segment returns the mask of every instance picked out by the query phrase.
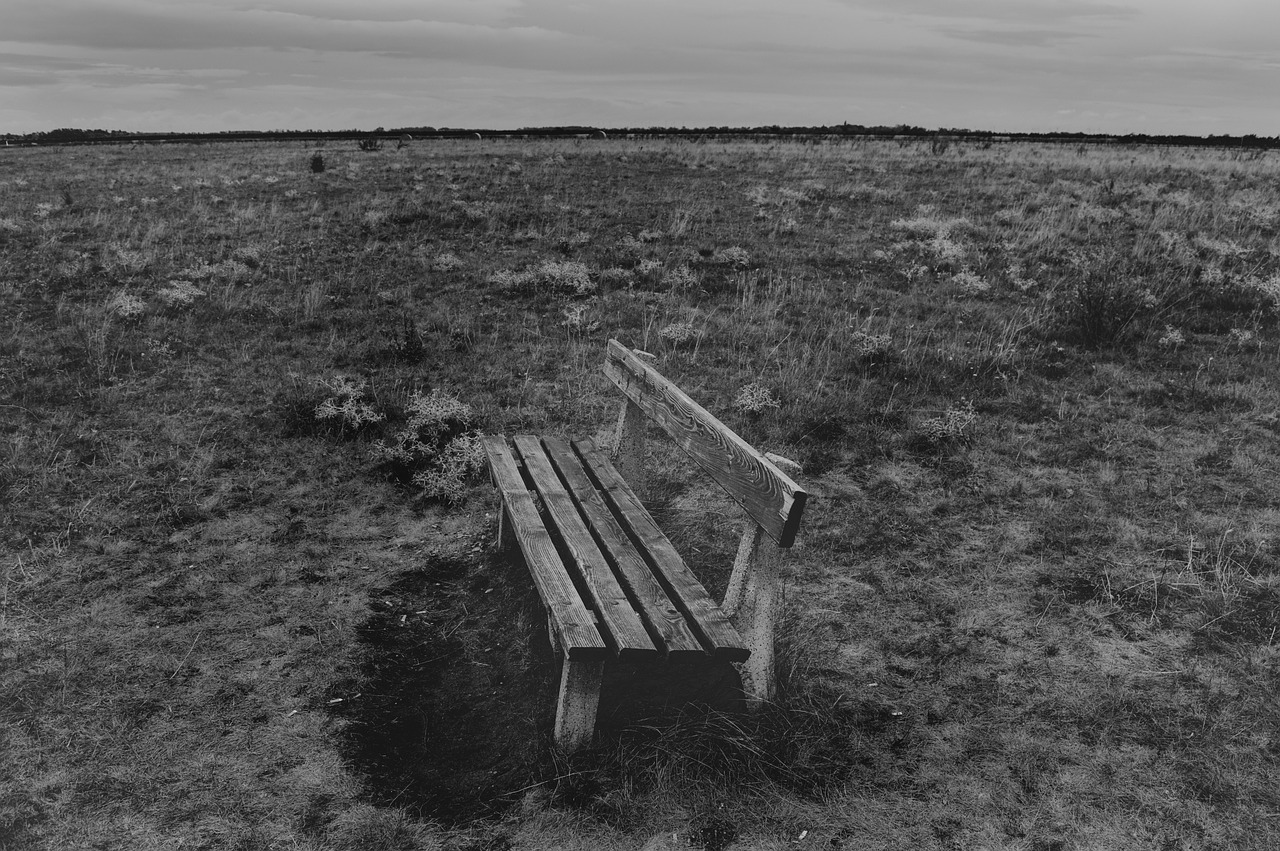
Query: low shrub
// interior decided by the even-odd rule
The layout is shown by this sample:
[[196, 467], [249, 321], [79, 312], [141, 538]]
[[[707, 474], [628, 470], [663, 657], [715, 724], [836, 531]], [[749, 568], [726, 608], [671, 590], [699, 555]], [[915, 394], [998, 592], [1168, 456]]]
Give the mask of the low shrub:
[[374, 454], [383, 468], [392, 478], [403, 483], [411, 482], [423, 488], [426, 498], [454, 502], [460, 501], [467, 479], [478, 474], [483, 467], [483, 453], [480, 446], [475, 414], [471, 406], [436, 388], [428, 396], [415, 391], [407, 408], [408, 422], [387, 441], [379, 440], [374, 443]]
[[544, 294], [576, 296], [580, 297], [592, 295], [598, 290], [598, 283], [592, 279], [590, 268], [584, 263], [575, 261], [556, 262], [545, 261], [539, 265], [521, 271], [501, 270], [490, 276], [489, 282], [508, 292], [524, 294]]
[[1067, 289], [1059, 305], [1062, 327], [1067, 336], [1090, 348], [1124, 345], [1139, 334], [1143, 319], [1154, 312], [1159, 305], [1159, 298], [1120, 269], [1100, 265], [1085, 269], [1075, 285]]

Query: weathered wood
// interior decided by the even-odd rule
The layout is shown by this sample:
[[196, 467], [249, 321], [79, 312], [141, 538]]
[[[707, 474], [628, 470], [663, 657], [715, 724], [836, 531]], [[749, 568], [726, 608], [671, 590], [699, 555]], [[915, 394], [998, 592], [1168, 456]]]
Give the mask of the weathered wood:
[[549, 620], [566, 654], [571, 658], [602, 657], [607, 651], [606, 645], [563, 564], [551, 538], [545, 527], [503, 435], [485, 435], [481, 441], [488, 461], [493, 484], [501, 492], [505, 522], [520, 549], [548, 613]]
[[497, 519], [497, 531], [495, 545], [500, 552], [507, 552], [518, 546], [517, 539], [513, 531], [511, 523], [507, 518], [505, 502], [499, 508]]
[[571, 444], [620, 524], [635, 541], [670, 598], [686, 618], [704, 647], [716, 657], [734, 661], [744, 661], [749, 654], [740, 635], [679, 555], [632, 490], [602, 452], [588, 439]]
[[[611, 450], [611, 458], [614, 465], [637, 493], [643, 493], [647, 480], [647, 469], [645, 463], [645, 441], [646, 415], [634, 402], [626, 399], [620, 407], [618, 421]], [[651, 367], [656, 361], [656, 356], [640, 350], [632, 350], [632, 354]]]
[[751, 524], [744, 534], [725, 601], [725, 609], [731, 612], [730, 619], [743, 636], [751, 655], [742, 667], [745, 694], [749, 708], [756, 709], [775, 697], [775, 627], [781, 604], [780, 569], [784, 550], [768, 540], [761, 526]]
[[784, 548], [793, 545], [808, 494], [776, 466], [678, 388], [616, 340], [610, 340], [604, 372], [646, 415], [655, 422], [716, 481]]
[[672, 601], [591, 482], [579, 459], [565, 440], [546, 436], [542, 441], [549, 456], [600, 548], [607, 556], [614, 571], [643, 620], [659, 650], [672, 657], [706, 652], [687, 624], [683, 615]]
[[570, 657], [564, 657], [554, 731], [554, 739], [557, 745], [568, 752], [576, 751], [590, 744], [593, 737], [603, 674], [604, 660], [600, 658], [577, 659]]
[[652, 655], [657, 652], [653, 642], [580, 514], [574, 501], [555, 471], [538, 437], [529, 435], [517, 435], [514, 442], [532, 482], [569, 555], [573, 561], [606, 640], [621, 657]]

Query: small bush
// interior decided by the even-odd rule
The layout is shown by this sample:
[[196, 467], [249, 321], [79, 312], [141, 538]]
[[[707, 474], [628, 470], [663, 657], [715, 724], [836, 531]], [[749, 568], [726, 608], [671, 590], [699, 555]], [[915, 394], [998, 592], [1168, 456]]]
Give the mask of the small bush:
[[489, 282], [508, 292], [527, 294], [544, 294], [578, 296], [589, 296], [597, 291], [598, 285], [592, 278], [587, 264], [575, 261], [558, 262], [545, 261], [538, 266], [520, 271], [501, 270], [490, 276]]
[[618, 267], [610, 267], [600, 271], [598, 278], [600, 286], [615, 287], [631, 287], [635, 282], [633, 273], [629, 270]]
[[988, 293], [992, 285], [980, 275], [968, 269], [965, 269], [953, 275], [952, 280], [961, 294], [967, 296], [979, 296]]
[[926, 419], [920, 424], [917, 435], [917, 441], [921, 446], [936, 449], [967, 441], [970, 429], [978, 419], [971, 400], [962, 400], [961, 405], [950, 407], [938, 417]]
[[1164, 334], [1158, 339], [1157, 344], [1159, 347], [1167, 350], [1176, 350], [1186, 343], [1185, 336], [1181, 330], [1170, 325], [1166, 325]]
[[364, 383], [354, 381], [339, 374], [332, 379], [320, 383], [331, 393], [314, 408], [314, 417], [318, 422], [335, 424], [341, 433], [345, 434], [358, 432], [373, 424], [385, 420], [385, 415], [375, 410], [373, 406], [364, 399]]
[[145, 302], [139, 297], [123, 290], [114, 293], [105, 305], [109, 314], [114, 314], [127, 319], [135, 318], [146, 312]]
[[654, 259], [646, 259], [639, 262], [635, 268], [634, 273], [637, 280], [650, 286], [656, 285], [660, 283], [663, 273], [664, 267], [661, 261]]
[[889, 334], [874, 334], [859, 330], [851, 334], [850, 341], [857, 356], [862, 359], [873, 362], [885, 362], [892, 353], [893, 340]]
[[1095, 348], [1125, 344], [1138, 333], [1141, 319], [1159, 305], [1158, 298], [1122, 270], [1100, 264], [1096, 267], [1085, 269], [1079, 281], [1068, 290], [1060, 307], [1064, 330], [1084, 345]]
[[484, 455], [477, 433], [468, 433], [451, 439], [436, 456], [430, 466], [415, 473], [412, 481], [422, 488], [426, 497], [432, 499], [440, 499], [450, 503], [459, 501], [469, 479], [478, 475], [484, 467]]
[[1280, 313], [1280, 273], [1276, 273], [1265, 279], [1258, 276], [1250, 277], [1243, 282], [1244, 288], [1259, 295], [1274, 313]]
[[661, 282], [664, 287], [671, 290], [680, 290], [692, 288], [697, 283], [697, 279], [689, 266], [681, 265], [662, 274]]
[[747, 414], [758, 415], [771, 408], [777, 409], [781, 404], [766, 387], [754, 382], [743, 387], [734, 402], [734, 407]]
[[425, 355], [426, 348], [423, 342], [423, 336], [416, 324], [408, 315], [401, 317], [401, 326], [399, 335], [392, 340], [386, 351], [386, 355], [393, 361], [411, 363], [415, 363], [421, 361]]
[[657, 332], [659, 337], [675, 345], [695, 339], [699, 336], [691, 322], [672, 323], [665, 326]]
[[188, 307], [197, 299], [205, 295], [204, 291], [196, 287], [192, 282], [183, 280], [170, 280], [166, 286], [157, 291], [156, 296], [167, 305], [171, 307]]
[[451, 252], [444, 252], [439, 254], [428, 263], [428, 267], [433, 271], [445, 273], [452, 272], [465, 267], [465, 262]]
[[479, 473], [483, 465], [483, 455], [475, 425], [475, 414], [470, 406], [451, 395], [437, 389], [425, 396], [415, 391], [407, 408], [408, 421], [388, 442], [379, 440], [374, 443], [374, 454], [389, 475], [403, 483], [411, 482], [423, 488], [426, 498], [455, 502], [461, 498], [466, 480]]
[[314, 152], [309, 161], [310, 169], [313, 173], [321, 173], [325, 171], [326, 165], [323, 155], [319, 152]]
[[744, 248], [737, 246], [733, 246], [716, 251], [711, 262], [737, 269], [744, 269], [750, 266], [750, 255]]

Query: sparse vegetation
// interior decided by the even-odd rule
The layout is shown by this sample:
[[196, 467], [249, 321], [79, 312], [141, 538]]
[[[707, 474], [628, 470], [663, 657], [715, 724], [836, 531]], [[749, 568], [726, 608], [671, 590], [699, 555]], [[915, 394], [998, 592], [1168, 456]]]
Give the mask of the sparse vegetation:
[[[393, 152], [284, 143], [5, 148], [0, 174], [0, 849], [77, 848], [657, 848], [672, 835], [701, 848], [1277, 849], [1280, 839], [1280, 512], [1276, 366], [1280, 356], [1280, 156], [1211, 149], [985, 143], [900, 140], [567, 141], [434, 139]], [[664, 706], [659, 694], [627, 717], [609, 686], [603, 736], [567, 763], [547, 746], [556, 672], [527, 572], [493, 556], [494, 505], [475, 475], [480, 431], [601, 436], [618, 414], [599, 367], [610, 336], [656, 354], [662, 370], [753, 444], [801, 462], [812, 497], [786, 588], [780, 701], [751, 718], [720, 705], [729, 681], [691, 705]], [[742, 530], [737, 508], [662, 451], [647, 464], [646, 500], [712, 594], [722, 594]]]
[[476, 416], [470, 405], [447, 393], [437, 389], [426, 395], [415, 390], [407, 407], [407, 422], [387, 441], [378, 440], [374, 445], [375, 456], [398, 481], [410, 481], [422, 487], [427, 497], [452, 502], [458, 501], [466, 490], [467, 482], [481, 471], [483, 456], [476, 431]]

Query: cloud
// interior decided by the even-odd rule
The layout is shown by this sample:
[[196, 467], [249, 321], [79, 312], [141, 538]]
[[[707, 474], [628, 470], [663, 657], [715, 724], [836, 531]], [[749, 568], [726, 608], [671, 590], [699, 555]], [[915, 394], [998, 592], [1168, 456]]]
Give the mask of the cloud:
[[895, 13], [933, 18], [1011, 24], [1040, 25], [1094, 19], [1126, 19], [1134, 17], [1137, 13], [1133, 8], [1115, 3], [1097, 2], [1090, 0], [840, 0], [849, 5], [864, 8], [877, 8]]
[[965, 29], [954, 27], [939, 27], [938, 31], [952, 38], [968, 41], [1011, 47], [1044, 47], [1078, 39], [1098, 37], [1095, 33], [1091, 33], [1067, 30], [1043, 29], [1021, 29], [1011, 30], [989, 29]]
[[563, 49], [566, 36], [534, 26], [508, 27], [487, 24], [395, 16], [329, 17], [301, 11], [302, 3], [277, 3], [281, 8], [263, 8], [271, 4], [245, 6], [148, 2], [144, 0], [44, 0], [8, 0], [5, 34], [6, 41], [110, 50], [246, 48], [304, 48], [313, 50], [367, 52], [394, 49], [434, 49], [458, 52], [487, 47], [525, 48], [538, 45]]
[[585, 0], [0, 0], [0, 80], [6, 129], [91, 124], [136, 129], [219, 129], [257, 126], [333, 128], [406, 124], [501, 126], [574, 123], [610, 125], [823, 123], [835, 121], [1061, 130], [1086, 116], [1121, 132], [1129, 115], [1148, 114], [1151, 123], [1181, 120], [1174, 110], [1217, 102], [1234, 128], [1269, 135], [1278, 131], [1269, 87], [1280, 59], [1273, 34], [1280, 30], [1280, 3], [1267, 0], [983, 0]]
[[384, 22], [431, 21], [497, 25], [507, 20], [522, 8], [522, 0], [362, 0], [356, 3], [349, 0], [225, 0], [222, 7], [238, 11], [260, 10], [293, 14], [320, 20]]
[[0, 52], [0, 86], [53, 86], [130, 89], [146, 85], [177, 85], [189, 87], [209, 87], [248, 76], [250, 72], [244, 68], [224, 67], [198, 67], [182, 68], [171, 65], [134, 65], [117, 62], [92, 61], [17, 52]]

